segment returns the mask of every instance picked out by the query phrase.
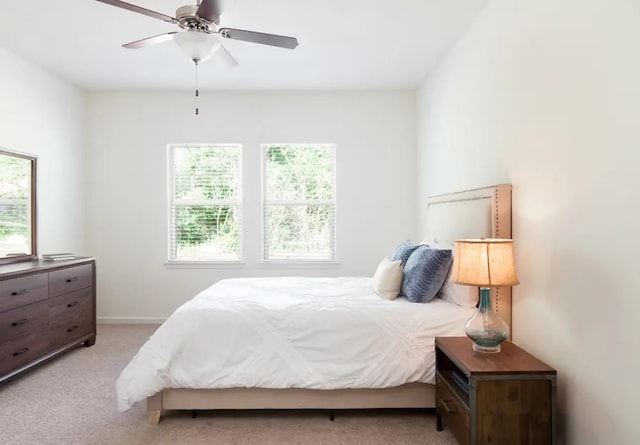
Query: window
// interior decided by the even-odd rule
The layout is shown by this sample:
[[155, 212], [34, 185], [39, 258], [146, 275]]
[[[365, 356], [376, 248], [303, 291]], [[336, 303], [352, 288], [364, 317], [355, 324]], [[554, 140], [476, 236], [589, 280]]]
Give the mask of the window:
[[263, 225], [264, 253], [264, 260], [325, 261], [335, 261], [335, 146], [323, 144], [303, 145], [281, 144], [263, 145], [264, 155], [264, 221]]
[[241, 259], [241, 145], [169, 145], [169, 178], [170, 208], [169, 261], [199, 261], [203, 262], [228, 261], [237, 261]]

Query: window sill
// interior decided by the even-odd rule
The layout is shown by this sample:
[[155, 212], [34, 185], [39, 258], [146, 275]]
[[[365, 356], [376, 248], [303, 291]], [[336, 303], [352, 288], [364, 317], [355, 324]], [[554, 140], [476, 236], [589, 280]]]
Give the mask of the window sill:
[[266, 261], [259, 263], [259, 267], [263, 269], [336, 269], [340, 267], [340, 263], [335, 261], [292, 261], [283, 260], [279, 261]]
[[242, 261], [220, 261], [216, 262], [196, 261], [168, 261], [164, 263], [165, 268], [170, 269], [240, 269], [245, 267], [246, 263]]

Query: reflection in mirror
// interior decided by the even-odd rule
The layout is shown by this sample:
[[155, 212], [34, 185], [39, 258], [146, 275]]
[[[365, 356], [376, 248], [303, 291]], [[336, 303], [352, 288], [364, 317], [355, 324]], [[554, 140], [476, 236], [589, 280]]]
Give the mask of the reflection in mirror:
[[6, 151], [0, 149], [0, 263], [23, 261], [36, 257], [36, 220], [35, 216], [36, 164], [36, 157]]

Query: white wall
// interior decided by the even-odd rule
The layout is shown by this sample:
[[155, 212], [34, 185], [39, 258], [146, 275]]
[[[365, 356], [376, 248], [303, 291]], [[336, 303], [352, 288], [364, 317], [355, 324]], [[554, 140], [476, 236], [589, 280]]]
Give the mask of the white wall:
[[640, 7], [637, 1], [625, 0], [493, 0], [422, 87], [418, 101], [420, 201], [428, 195], [510, 181], [514, 186], [514, 237], [517, 243], [517, 263], [521, 284], [514, 289], [513, 329], [514, 341], [559, 370], [560, 442], [581, 445], [640, 443], [640, 429], [636, 409], [640, 394], [636, 384], [640, 369], [638, 347], [640, 320], [640, 275], [635, 271], [640, 243], [640, 174], [640, 26]]
[[[378, 263], [399, 241], [415, 236], [415, 96], [414, 92], [360, 93], [237, 93], [205, 92], [200, 97], [200, 116], [194, 116], [193, 93], [97, 93], [88, 95], [88, 230], [90, 251], [98, 260], [98, 315], [104, 320], [130, 317], [140, 319], [166, 317], [177, 307], [214, 282], [226, 277], [294, 274], [301, 275], [372, 275]], [[164, 264], [167, 258], [167, 238], [166, 145], [172, 143], [207, 143], [243, 143], [245, 152], [243, 163], [245, 267], [214, 269], [167, 269]], [[320, 142], [337, 144], [337, 246], [339, 267], [330, 269], [266, 268], [259, 264], [261, 251], [261, 191], [259, 145], [266, 142]]]
[[35, 65], [0, 47], [0, 148], [38, 156], [38, 253], [65, 252], [70, 251], [81, 255], [87, 253], [85, 249], [84, 175], [83, 166], [84, 161], [83, 126], [84, 96], [80, 90], [56, 78]]

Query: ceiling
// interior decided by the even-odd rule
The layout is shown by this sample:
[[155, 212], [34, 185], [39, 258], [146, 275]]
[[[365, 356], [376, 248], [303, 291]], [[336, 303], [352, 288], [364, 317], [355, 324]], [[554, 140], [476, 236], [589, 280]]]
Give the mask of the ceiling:
[[[421, 82], [442, 53], [453, 45], [489, 0], [337, 0], [226, 0], [221, 21], [223, 26], [298, 37], [298, 49], [290, 50], [224, 39], [223, 44], [241, 64], [238, 68], [229, 68], [214, 57], [199, 66], [200, 89], [259, 90], [390, 89], [414, 88]], [[195, 75], [194, 65], [172, 41], [138, 50], [121, 48], [121, 44], [161, 33], [178, 30], [178, 26], [91, 0], [1, 0], [0, 29], [0, 45], [83, 89], [92, 91], [181, 90], [193, 88]], [[176, 8], [191, 3], [187, 0], [126, 0], [132, 3], [174, 17]]]

